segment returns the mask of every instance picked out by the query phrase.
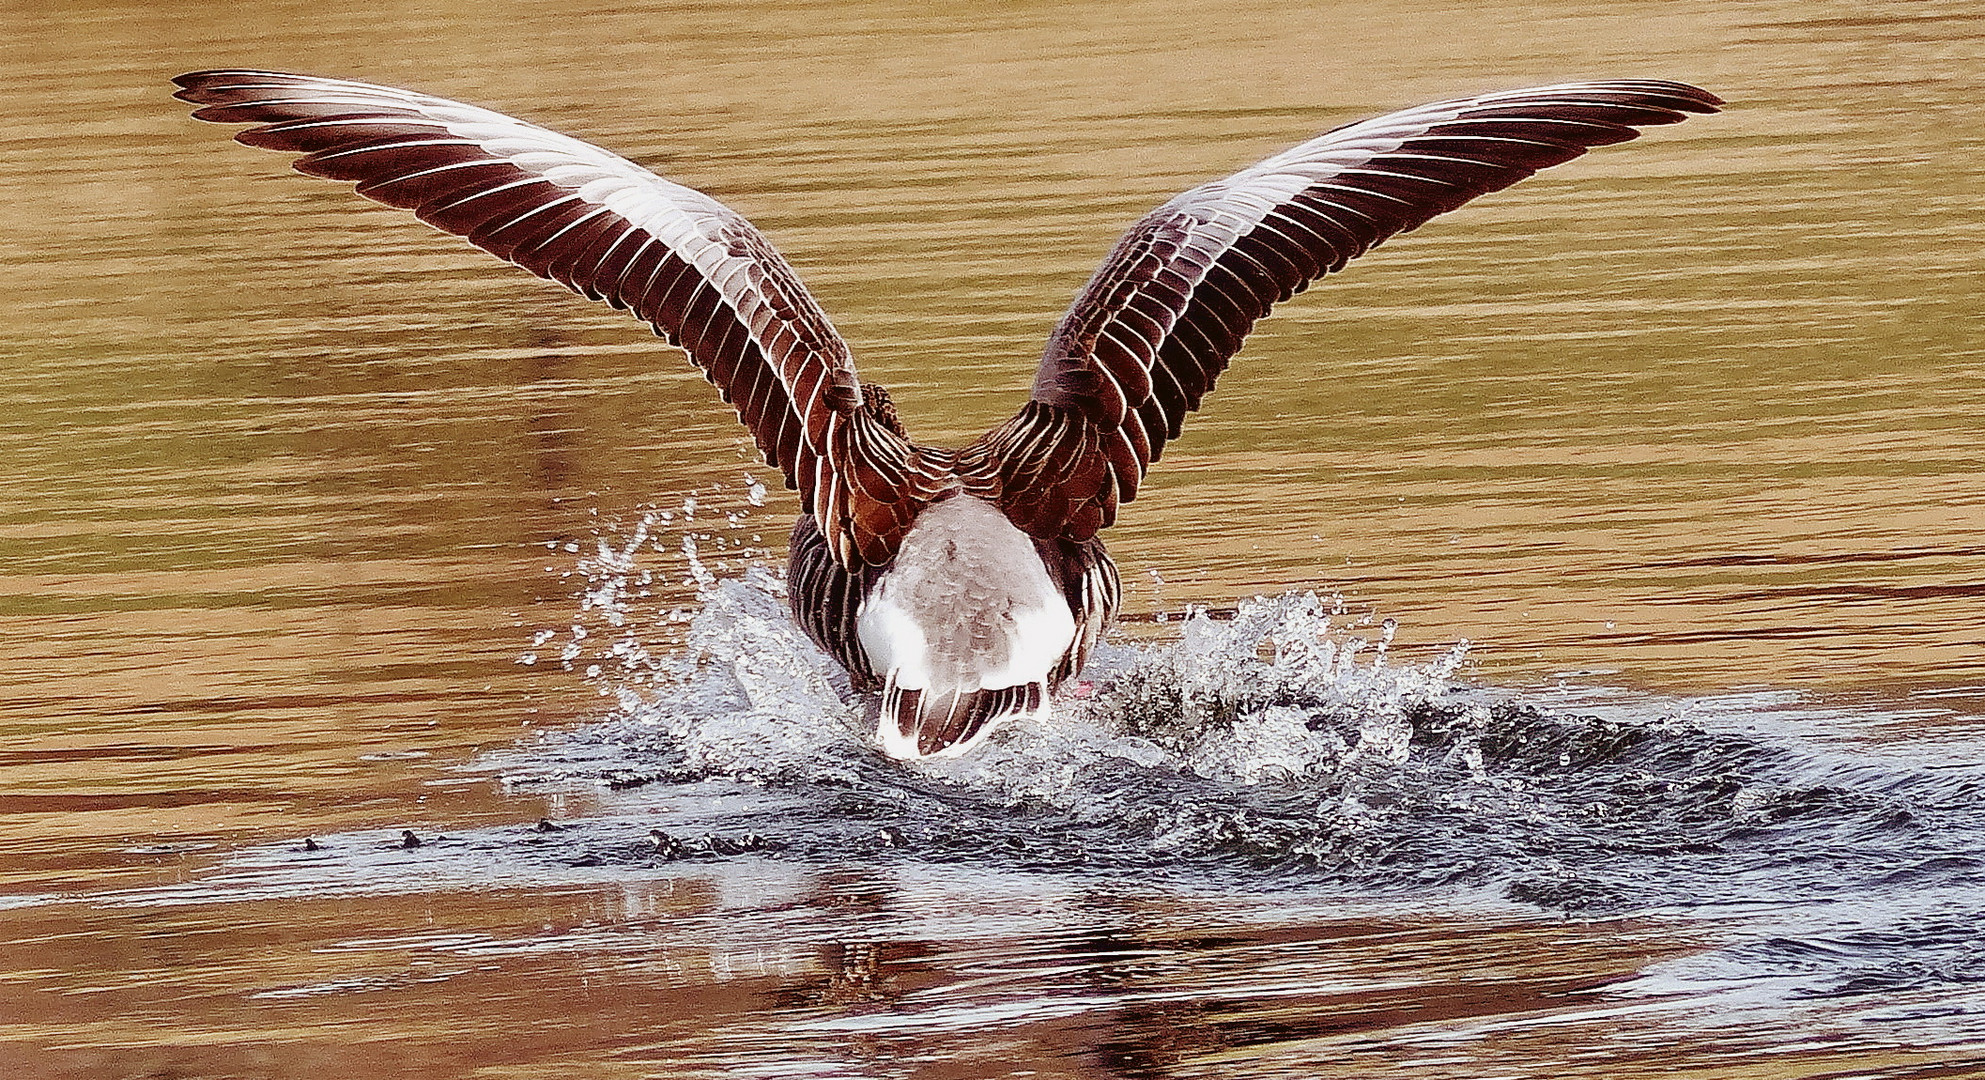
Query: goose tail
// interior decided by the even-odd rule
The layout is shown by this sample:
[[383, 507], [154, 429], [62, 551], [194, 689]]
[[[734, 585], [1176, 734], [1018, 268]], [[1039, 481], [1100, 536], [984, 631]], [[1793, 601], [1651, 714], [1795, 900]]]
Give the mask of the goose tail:
[[902, 688], [891, 678], [884, 689], [878, 723], [878, 737], [885, 752], [898, 759], [962, 755], [980, 743], [1003, 721], [1015, 718], [1041, 719], [1046, 715], [1049, 698], [1045, 681], [998, 688], [947, 690]]

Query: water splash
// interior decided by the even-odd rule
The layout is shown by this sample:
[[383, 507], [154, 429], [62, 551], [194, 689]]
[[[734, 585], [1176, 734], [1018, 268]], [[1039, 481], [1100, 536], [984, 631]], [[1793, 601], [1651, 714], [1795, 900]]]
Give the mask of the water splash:
[[723, 792], [738, 826], [775, 832], [795, 855], [877, 854], [874, 836], [924, 857], [1020, 867], [1092, 868], [1206, 881], [1263, 874], [1385, 893], [1482, 888], [1539, 907], [1606, 913], [1767, 898], [1818, 884], [1778, 843], [1824, 818], [1834, 860], [1876, 862], [1904, 822], [1891, 786], [1923, 786], [1925, 776], [1839, 784], [1812, 750], [1692, 720], [1689, 705], [1640, 700], [1625, 708], [1567, 715], [1458, 682], [1465, 642], [1426, 664], [1396, 664], [1387, 652], [1398, 626], [1346, 618], [1341, 603], [1306, 593], [1244, 601], [1228, 620], [1190, 612], [1175, 643], [1100, 648], [1090, 669], [1063, 693], [1052, 723], [1008, 725], [972, 756], [906, 764], [883, 760], [868, 744], [866, 703], [849, 697], [839, 669], [800, 635], [784, 612], [779, 579], [758, 570], [739, 580], [709, 580], [680, 649], [617, 688], [615, 717], [584, 729], [549, 734], [505, 765], [511, 784], [605, 784], [618, 808], [681, 804], [684, 791]]
[[[577, 586], [578, 615], [568, 626], [538, 630], [517, 663], [534, 666], [546, 659], [543, 649], [556, 645], [556, 662], [593, 683], [605, 696], [616, 697], [632, 687], [668, 678], [676, 666], [651, 650], [671, 651], [705, 599], [702, 594], [726, 575], [753, 573], [771, 553], [752, 515], [767, 499], [764, 484], [748, 474], [736, 490], [717, 483], [686, 496], [677, 508], [643, 507], [631, 524], [611, 519], [598, 522], [589, 549], [576, 541], [548, 541], [547, 549], [581, 556], [568, 567], [547, 566], [547, 571]], [[698, 597], [697, 606], [667, 603], [687, 593]]]

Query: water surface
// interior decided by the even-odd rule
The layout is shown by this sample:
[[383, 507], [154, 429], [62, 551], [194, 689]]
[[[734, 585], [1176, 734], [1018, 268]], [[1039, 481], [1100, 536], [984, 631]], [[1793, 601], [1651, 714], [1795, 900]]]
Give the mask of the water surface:
[[[467, 13], [442, 3], [231, 10], [100, 2], [17, 6], [0, 60], [8, 150], [0, 536], [0, 810], [0, 1065], [10, 1075], [738, 1075], [1115, 1075], [1958, 1075], [1980, 1058], [1977, 827], [1985, 482], [1976, 451], [1985, 377], [1978, 346], [1985, 36], [1969, 4], [1543, 4], [653, 5], [594, 12], [508, 0]], [[968, 764], [911, 771], [879, 761], [751, 572], [795, 512], [752, 453], [702, 379], [643, 330], [187, 120], [166, 85], [178, 71], [234, 64], [317, 70], [457, 95], [591, 138], [730, 202], [772, 235], [923, 440], [965, 441], [1018, 406], [1046, 330], [1124, 225], [1168, 195], [1350, 119], [1440, 96], [1581, 76], [1681, 77], [1729, 98], [1730, 110], [1595, 153], [1396, 240], [1266, 322], [1112, 534], [1134, 617], [1064, 730], [1020, 732]]]

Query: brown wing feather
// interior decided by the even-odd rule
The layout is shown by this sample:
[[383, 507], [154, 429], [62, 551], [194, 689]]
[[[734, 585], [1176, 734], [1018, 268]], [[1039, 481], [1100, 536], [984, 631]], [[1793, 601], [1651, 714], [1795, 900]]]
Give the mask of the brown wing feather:
[[1143, 474], [1210, 390], [1253, 326], [1270, 309], [1384, 240], [1586, 150], [1636, 137], [1639, 127], [1679, 122], [1692, 113], [1715, 112], [1721, 100], [1690, 85], [1657, 81], [1621, 81], [1542, 87], [1427, 105], [1342, 127], [1219, 181], [1187, 191], [1146, 216], [1125, 235], [1079, 295], [1049, 340], [1028, 405], [960, 456], [960, 463], [993, 474], [983, 482], [1017, 524], [1038, 536], [1084, 540], [1113, 521], [1117, 503], [1133, 499]]
[[177, 97], [203, 106], [192, 115], [205, 121], [256, 124], [235, 137], [246, 145], [303, 154], [294, 167], [305, 174], [356, 183], [359, 194], [413, 212], [419, 219], [586, 296], [632, 312], [690, 355], [751, 431], [765, 457], [800, 494], [804, 510], [819, 516], [829, 552], [844, 566], [887, 563], [919, 507], [945, 486], [945, 470], [864, 401], [849, 350], [789, 265], [746, 220], [716, 201], [598, 148], [490, 111], [431, 96], [355, 82], [259, 71], [207, 71], [180, 76]]

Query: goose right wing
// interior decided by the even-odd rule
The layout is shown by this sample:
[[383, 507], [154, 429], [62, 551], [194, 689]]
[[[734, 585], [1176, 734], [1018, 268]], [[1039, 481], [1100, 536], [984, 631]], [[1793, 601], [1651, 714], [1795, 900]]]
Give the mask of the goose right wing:
[[1099, 268], [1050, 337], [1029, 401], [1018, 415], [961, 456], [961, 465], [997, 474], [998, 499], [1010, 518], [1038, 537], [1082, 541], [1113, 521], [1117, 503], [1132, 499], [1146, 470], [1210, 390], [1256, 321], [1271, 308], [1389, 237], [1600, 145], [1632, 140], [1640, 128], [1716, 111], [1720, 99], [1691, 85], [1661, 81], [1616, 81], [1540, 87], [1430, 104], [1347, 125], [1227, 177], [1182, 193], [1138, 222]]
[[859, 384], [848, 348], [785, 260], [746, 219], [709, 197], [591, 145], [492, 111], [424, 94], [364, 83], [276, 72], [219, 70], [179, 76], [177, 97], [203, 106], [192, 115], [211, 122], [257, 124], [235, 136], [246, 145], [303, 154], [294, 167], [305, 174], [355, 182], [360, 195], [414, 212], [421, 220], [585, 296], [631, 311], [687, 352], [751, 431], [760, 450], [819, 523], [834, 558], [845, 567], [889, 562], [919, 508], [944, 482]]

